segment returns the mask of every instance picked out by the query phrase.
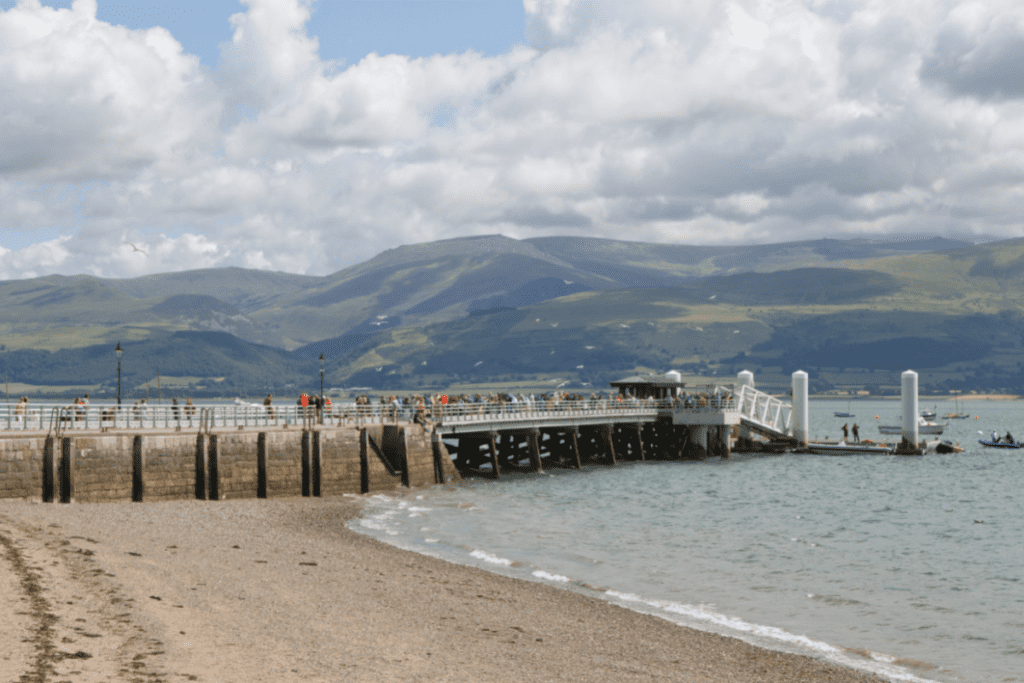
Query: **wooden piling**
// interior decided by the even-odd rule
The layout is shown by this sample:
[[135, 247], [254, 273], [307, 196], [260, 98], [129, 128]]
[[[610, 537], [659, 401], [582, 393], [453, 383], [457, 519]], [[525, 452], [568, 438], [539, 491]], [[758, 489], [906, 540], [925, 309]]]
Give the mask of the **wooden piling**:
[[617, 464], [613, 438], [612, 424], [606, 424], [599, 427], [598, 432], [604, 444], [606, 453], [606, 457], [610, 464], [614, 465]]
[[496, 444], [496, 432], [492, 431], [487, 434], [487, 440], [490, 450], [490, 458], [493, 470], [493, 476], [496, 480], [501, 478], [497, 447]]
[[540, 447], [539, 443], [540, 435], [539, 429], [531, 429], [527, 435], [527, 441], [531, 466], [534, 472], [543, 472], [543, 468], [540, 453]]

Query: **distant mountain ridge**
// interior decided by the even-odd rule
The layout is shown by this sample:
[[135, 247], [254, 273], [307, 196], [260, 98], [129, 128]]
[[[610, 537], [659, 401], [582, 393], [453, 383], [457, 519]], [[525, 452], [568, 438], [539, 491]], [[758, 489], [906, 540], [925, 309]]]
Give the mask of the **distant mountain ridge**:
[[[93, 327], [82, 343], [108, 338], [100, 328], [137, 327], [136, 335], [149, 331], [224, 330], [251, 342], [290, 349], [349, 333], [361, 333], [454, 320], [481, 309], [525, 305], [584, 291], [638, 287], [647, 288], [673, 286], [712, 276], [829, 265], [843, 265], [900, 254], [948, 250], [965, 244], [942, 238], [896, 242], [876, 240], [823, 240], [737, 247], [670, 245], [575, 237], [552, 237], [518, 240], [497, 234], [408, 245], [388, 250], [367, 261], [326, 276], [309, 276], [232, 267], [158, 274], [126, 279], [104, 279], [86, 275], [45, 277], [0, 283], [0, 328], [11, 334], [8, 346], [48, 344], [41, 331]], [[233, 311], [205, 299], [170, 299], [186, 295], [215, 298]]]
[[827, 240], [733, 247], [680, 246], [573, 237], [515, 239], [494, 235], [403, 246], [328, 276], [307, 276], [234, 268], [210, 269], [115, 280], [83, 275], [0, 282], [0, 358], [9, 376], [27, 384], [67, 384], [108, 376], [115, 342], [126, 348], [126, 375], [139, 379], [195, 370], [191, 383], [211, 390], [264, 391], [317, 377], [319, 354], [327, 358], [326, 381], [333, 386], [443, 386], [452, 381], [499, 381], [538, 373], [594, 387], [624, 370], [678, 366], [692, 372], [732, 372], [747, 365], [764, 377], [779, 377], [799, 365], [835, 386], [875, 372], [874, 384], [885, 385], [891, 364], [913, 362], [930, 374], [921, 381], [957, 386], [1024, 381], [1024, 323], [1024, 238], [976, 245], [940, 238], [891, 242], [872, 240]]

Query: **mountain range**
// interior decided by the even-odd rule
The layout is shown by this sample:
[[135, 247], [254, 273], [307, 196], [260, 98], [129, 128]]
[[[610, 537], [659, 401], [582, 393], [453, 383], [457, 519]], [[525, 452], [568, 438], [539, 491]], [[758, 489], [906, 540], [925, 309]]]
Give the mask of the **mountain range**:
[[883, 392], [905, 366], [922, 370], [922, 383], [935, 389], [1011, 389], [1024, 383], [1024, 368], [1019, 363], [1024, 275], [1024, 239], [978, 244], [941, 238], [901, 240], [824, 240], [730, 247], [685, 246], [571, 237], [520, 240], [496, 235], [402, 246], [326, 277], [230, 268], [165, 273], [130, 279], [106, 279], [83, 275], [0, 282], [0, 360], [11, 383], [35, 387], [93, 387], [93, 391], [110, 392], [112, 345], [123, 344], [126, 385], [134, 390], [159, 375], [183, 391], [244, 395], [319, 381], [317, 357], [324, 354], [327, 385], [404, 388], [447, 387], [470, 382], [547, 382], [598, 388], [625, 371], [679, 367], [691, 373], [728, 374], [748, 367], [769, 383], [781, 383], [798, 366], [811, 371], [815, 389], [866, 387]]

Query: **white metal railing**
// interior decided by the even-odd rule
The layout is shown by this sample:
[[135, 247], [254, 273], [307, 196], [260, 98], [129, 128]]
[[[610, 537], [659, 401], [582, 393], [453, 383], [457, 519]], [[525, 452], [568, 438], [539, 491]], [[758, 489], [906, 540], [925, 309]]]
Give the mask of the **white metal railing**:
[[335, 404], [318, 411], [312, 406], [244, 404], [165, 405], [63, 405], [31, 403], [0, 404], [0, 431], [59, 431], [125, 429], [176, 429], [249, 428], [314, 424], [333, 425], [410, 422], [415, 420], [418, 412], [415, 406]]
[[759, 391], [748, 385], [744, 385], [740, 388], [737, 400], [741, 417], [746, 419], [760, 426], [774, 431], [782, 435], [791, 435], [792, 405], [766, 393]]
[[507, 422], [580, 417], [651, 417], [664, 414], [679, 413], [706, 413], [736, 410], [738, 404], [732, 395], [725, 390], [711, 394], [689, 395], [673, 399], [652, 400], [648, 399], [619, 398], [568, 400], [531, 400], [511, 402], [463, 402], [440, 406], [435, 405], [433, 409], [436, 419], [443, 424], [481, 422]]
[[446, 424], [504, 422], [583, 417], [649, 417], [675, 413], [704, 413], [737, 410], [741, 402], [724, 390], [657, 401], [648, 399], [618, 398], [567, 400], [528, 399], [514, 402], [397, 403], [379, 404], [334, 403], [318, 412], [313, 406], [244, 404], [165, 405], [94, 405], [22, 403], [0, 404], [0, 431], [59, 431], [124, 429], [199, 430], [207, 431], [216, 428], [247, 428], [299, 426], [317, 424], [340, 426], [369, 424], [426, 422]]

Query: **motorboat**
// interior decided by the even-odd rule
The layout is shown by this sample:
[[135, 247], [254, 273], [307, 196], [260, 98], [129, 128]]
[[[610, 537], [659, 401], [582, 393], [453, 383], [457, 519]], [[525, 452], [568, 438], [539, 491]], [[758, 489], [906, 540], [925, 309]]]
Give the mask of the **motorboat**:
[[842, 441], [837, 443], [827, 442], [809, 442], [807, 448], [808, 452], [818, 455], [828, 455], [835, 456], [872, 454], [877, 455], [888, 455], [893, 453], [893, 447], [883, 444], [866, 443], [854, 444], [849, 444]]
[[960, 443], [955, 444], [948, 440], [944, 440], [936, 445], [935, 450], [936, 453], [944, 454], [953, 453], [961, 453], [966, 450], [958, 444]]
[[1018, 443], [1017, 442], [1011, 443], [1000, 441], [994, 442], [990, 440], [979, 439], [980, 444], [986, 447], [992, 448], [1015, 449], [1020, 449], [1024, 444]]
[[933, 420], [937, 417], [937, 413], [934, 409], [930, 411], [928, 410], [921, 410], [920, 416], [926, 420]]
[[[946, 423], [937, 423], [927, 420], [922, 417], [918, 417], [918, 431], [919, 435], [923, 434], [936, 435], [941, 435], [946, 427]], [[880, 425], [879, 430], [881, 434], [898, 435], [902, 434], [902, 425]]]

